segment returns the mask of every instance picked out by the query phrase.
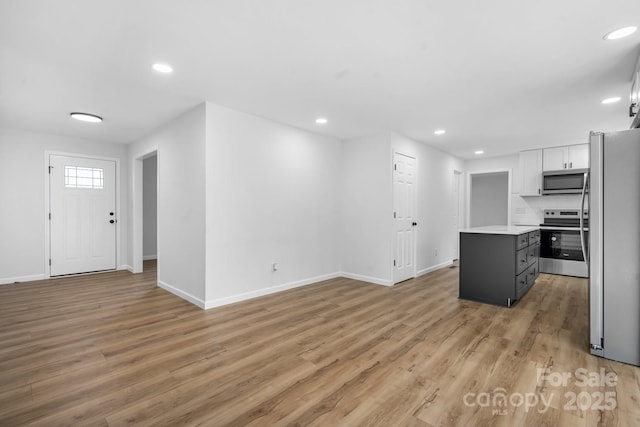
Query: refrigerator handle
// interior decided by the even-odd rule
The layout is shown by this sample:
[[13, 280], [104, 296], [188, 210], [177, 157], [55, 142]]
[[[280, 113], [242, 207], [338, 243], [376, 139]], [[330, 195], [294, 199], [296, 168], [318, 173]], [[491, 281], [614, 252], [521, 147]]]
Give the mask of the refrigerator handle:
[[581, 202], [580, 213], [580, 228], [581, 246], [583, 257], [588, 268], [589, 262], [587, 248], [585, 240], [584, 219], [584, 207], [586, 196], [586, 192], [589, 179], [589, 172], [585, 172], [584, 177], [584, 181], [583, 185]]

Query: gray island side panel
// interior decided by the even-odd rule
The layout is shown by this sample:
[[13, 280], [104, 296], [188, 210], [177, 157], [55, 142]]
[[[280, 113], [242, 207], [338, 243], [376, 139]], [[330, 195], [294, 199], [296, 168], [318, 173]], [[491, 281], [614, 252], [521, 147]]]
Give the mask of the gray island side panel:
[[514, 302], [516, 298], [515, 291], [516, 264], [515, 260], [517, 236], [506, 234], [490, 234], [461, 232], [460, 237], [460, 258], [459, 297], [472, 300], [505, 306], [509, 304], [509, 298]]

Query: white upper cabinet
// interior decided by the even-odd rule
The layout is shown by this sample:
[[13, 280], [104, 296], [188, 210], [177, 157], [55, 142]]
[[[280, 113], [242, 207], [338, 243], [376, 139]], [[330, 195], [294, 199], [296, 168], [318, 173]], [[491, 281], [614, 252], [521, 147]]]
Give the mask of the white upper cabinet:
[[552, 171], [570, 169], [581, 169], [589, 167], [589, 144], [579, 144], [576, 145], [548, 148], [543, 149], [543, 171]]
[[568, 155], [569, 165], [569, 169], [582, 169], [589, 168], [589, 144], [581, 144], [577, 145], [573, 145], [568, 147], [569, 150]]
[[552, 148], [547, 148], [543, 149], [543, 171], [549, 171], [566, 169], [568, 165], [567, 166], [568, 151], [567, 147], [556, 147]]
[[543, 150], [541, 149], [520, 152], [519, 160], [520, 182], [520, 196], [541, 196], [543, 154]]

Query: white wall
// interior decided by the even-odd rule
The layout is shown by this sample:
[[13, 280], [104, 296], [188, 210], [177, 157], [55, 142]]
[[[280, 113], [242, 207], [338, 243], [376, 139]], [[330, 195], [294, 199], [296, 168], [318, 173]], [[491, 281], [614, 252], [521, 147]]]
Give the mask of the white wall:
[[143, 255], [145, 259], [154, 259], [157, 255], [157, 156], [152, 156], [143, 160]]
[[[519, 154], [513, 154], [511, 155], [485, 158], [481, 157], [471, 160], [465, 160], [465, 170], [470, 173], [480, 172], [481, 173], [508, 169], [513, 171], [512, 178], [517, 176], [519, 165]], [[513, 179], [512, 186], [512, 192], [520, 191], [518, 185], [514, 185], [517, 179]]]
[[388, 285], [392, 283], [392, 214], [393, 216], [390, 134], [383, 134], [375, 136], [362, 138], [343, 142], [340, 200], [341, 208], [340, 237], [341, 270], [344, 276], [371, 282]]
[[342, 273], [346, 276], [388, 285], [393, 283], [392, 259], [393, 253], [393, 220], [392, 173], [393, 153], [397, 152], [417, 158], [417, 175], [416, 180], [418, 205], [417, 210], [416, 247], [416, 274], [420, 275], [451, 262], [455, 256], [455, 241], [457, 234], [453, 222], [454, 204], [453, 191], [453, 170], [463, 171], [463, 161], [429, 146], [395, 134], [386, 134], [346, 141], [343, 145], [343, 161], [341, 202], [342, 206], [341, 240]]
[[[159, 261], [158, 268], [158, 285], [204, 308], [205, 294], [204, 285], [205, 279], [205, 104], [202, 104], [165, 125], [149, 136], [132, 144], [129, 151], [133, 171], [136, 171], [135, 162], [141, 162], [140, 158], [157, 149], [158, 191], [158, 218], [157, 249]], [[136, 187], [136, 179], [132, 177], [132, 216], [136, 222], [134, 209], [143, 208], [135, 203], [137, 190], [142, 188], [142, 181]], [[134, 239], [142, 238], [143, 232], [138, 233], [134, 226], [131, 232]], [[138, 242], [132, 241], [132, 246], [138, 244], [142, 246], [142, 241]], [[136, 261], [130, 258], [130, 265], [134, 265]], [[142, 212], [138, 212], [141, 223]], [[139, 195], [140, 203], [143, 198]]]
[[[336, 276], [339, 271], [339, 249], [337, 241], [339, 214], [337, 195], [340, 191], [341, 141], [296, 129], [254, 116], [207, 103], [206, 108], [207, 133], [206, 138], [206, 306], [211, 307]], [[274, 273], [271, 265], [276, 261], [280, 269]], [[162, 251], [160, 262], [165, 258]]]
[[0, 211], [0, 283], [7, 283], [44, 278], [48, 273], [45, 269], [45, 171], [45, 151], [50, 151], [115, 158], [120, 160], [120, 174], [118, 178], [120, 189], [120, 199], [116, 201], [120, 206], [120, 215], [118, 222], [120, 247], [118, 249], [119, 268], [123, 268], [127, 258], [127, 214], [126, 205], [128, 186], [128, 173], [127, 146], [118, 144], [111, 144], [48, 134], [0, 128], [0, 196], [2, 200]]
[[[539, 197], [521, 197], [518, 195], [512, 195], [512, 223], [531, 225], [538, 225], [542, 223], [544, 218], [543, 214], [545, 209], [580, 209], [581, 195], [554, 195]], [[584, 205], [588, 210], [588, 202]]]
[[497, 172], [499, 173], [476, 174], [472, 175], [471, 179], [470, 198], [470, 227], [478, 227], [492, 225], [508, 225], [508, 211], [509, 207], [508, 200], [510, 196], [508, 193], [508, 184], [509, 176], [508, 172]]
[[[132, 271], [143, 253], [143, 159], [157, 151], [158, 189], [157, 255], [159, 285], [200, 306], [210, 307], [343, 275], [390, 285], [392, 278], [392, 155], [394, 147], [418, 158], [419, 171], [418, 195], [417, 266], [419, 275], [451, 259], [455, 246], [449, 230], [441, 225], [451, 223], [453, 205], [451, 184], [454, 169], [462, 170], [462, 161], [428, 146], [391, 134], [342, 142], [211, 104], [202, 104], [130, 146], [104, 144], [47, 135], [4, 130], [0, 146], [0, 188], [7, 201], [21, 210], [0, 209], [2, 224], [19, 224], [2, 230], [9, 238], [0, 240], [0, 277], [21, 277], [42, 274], [44, 268], [43, 247], [44, 201], [44, 149], [121, 158], [122, 208], [120, 223], [122, 265], [128, 264]], [[23, 187], [10, 184], [25, 172], [29, 183]], [[272, 271], [273, 262], [279, 263], [279, 271]], [[27, 168], [18, 167], [25, 158]]]
[[[417, 190], [418, 196], [416, 264], [418, 276], [441, 266], [449, 264], [456, 256], [456, 249], [455, 244], [457, 236], [453, 220], [455, 203], [453, 195], [453, 174], [454, 170], [462, 172], [464, 168], [464, 161], [425, 144], [417, 142], [397, 134], [391, 134], [392, 150], [408, 154], [417, 158], [418, 170]], [[461, 213], [465, 210], [464, 203], [460, 207]]]
[[537, 197], [535, 196], [521, 197], [519, 194], [521, 186], [519, 171], [519, 154], [470, 160], [465, 162], [465, 168], [467, 172], [481, 172], [508, 169], [512, 170], [511, 222], [514, 224], [535, 225], [539, 225], [543, 220], [543, 211], [546, 209], [578, 209], [581, 201], [579, 195], [558, 195]]

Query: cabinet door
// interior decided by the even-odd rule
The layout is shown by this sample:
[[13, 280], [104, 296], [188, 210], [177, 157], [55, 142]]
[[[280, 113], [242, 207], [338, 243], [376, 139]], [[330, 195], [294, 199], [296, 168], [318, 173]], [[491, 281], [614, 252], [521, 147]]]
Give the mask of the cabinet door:
[[569, 169], [581, 169], [589, 167], [589, 144], [579, 144], [577, 145], [573, 145], [568, 147], [568, 153]]
[[547, 148], [543, 149], [543, 171], [553, 171], [567, 169], [568, 167], [568, 147], [555, 147], [553, 148]]
[[516, 277], [516, 298], [519, 299], [525, 293], [528, 288], [528, 276], [529, 278], [528, 270], [526, 270], [520, 274]]
[[520, 152], [519, 162], [521, 187], [520, 192], [521, 196], [541, 196], [542, 169], [543, 157], [541, 149]]
[[528, 248], [523, 248], [525, 249], [521, 249], [516, 252], [516, 274], [519, 274], [526, 270], [529, 264], [528, 263]]

